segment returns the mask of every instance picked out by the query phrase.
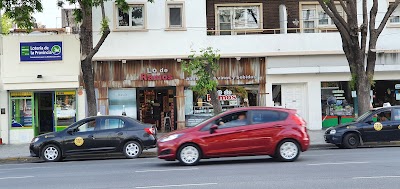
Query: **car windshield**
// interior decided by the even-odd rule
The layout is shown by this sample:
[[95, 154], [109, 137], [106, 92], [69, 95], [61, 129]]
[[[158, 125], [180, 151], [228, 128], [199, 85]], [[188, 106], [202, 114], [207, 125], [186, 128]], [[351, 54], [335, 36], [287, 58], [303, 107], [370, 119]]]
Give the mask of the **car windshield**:
[[355, 120], [357, 122], [361, 121], [368, 117], [368, 116], [372, 114], [372, 112], [374, 111], [370, 110], [366, 112]]

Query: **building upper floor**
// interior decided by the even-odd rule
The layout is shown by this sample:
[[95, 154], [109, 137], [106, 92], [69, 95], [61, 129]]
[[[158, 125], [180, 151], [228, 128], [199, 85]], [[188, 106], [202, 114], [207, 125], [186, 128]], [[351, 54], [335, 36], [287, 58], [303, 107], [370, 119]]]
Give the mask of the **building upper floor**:
[[14, 90], [37, 89], [62, 88], [79, 88], [80, 63], [80, 47], [79, 36], [68, 34], [53, 35], [47, 34], [33, 34], [27, 35], [19, 34], [15, 35], [0, 36], [0, 85], [2, 90]]
[[[130, 9], [126, 12], [119, 9], [115, 1], [107, 1], [105, 5], [106, 12], [111, 28], [111, 33], [93, 60], [149, 59], [168, 58], [185, 58], [194, 50], [211, 46], [219, 50], [221, 55], [227, 57], [302, 55], [343, 54], [341, 39], [332, 21], [316, 1], [304, 0], [299, 1], [295, 0], [280, 1], [276, 0], [157, 0], [150, 4], [147, 0], [127, 0]], [[396, 51], [400, 49], [400, 34], [400, 8], [397, 8], [390, 19], [379, 39], [376, 51]], [[101, 9], [95, 8], [93, 14], [93, 33], [95, 43], [100, 39], [101, 27]], [[379, 23], [392, 0], [379, 0], [379, 6], [377, 21]], [[340, 13], [345, 14], [339, 3], [337, 6]], [[368, 1], [370, 8], [373, 1]], [[361, 11], [361, 2], [358, 7]]]

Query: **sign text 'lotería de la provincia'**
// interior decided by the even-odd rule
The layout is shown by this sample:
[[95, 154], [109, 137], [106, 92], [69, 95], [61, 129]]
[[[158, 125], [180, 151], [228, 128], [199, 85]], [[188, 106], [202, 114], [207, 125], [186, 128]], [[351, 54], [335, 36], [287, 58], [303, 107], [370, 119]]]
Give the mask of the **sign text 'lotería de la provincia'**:
[[60, 41], [55, 41], [53, 42], [21, 42], [20, 45], [20, 61], [61, 61], [63, 56], [62, 49], [62, 42]]

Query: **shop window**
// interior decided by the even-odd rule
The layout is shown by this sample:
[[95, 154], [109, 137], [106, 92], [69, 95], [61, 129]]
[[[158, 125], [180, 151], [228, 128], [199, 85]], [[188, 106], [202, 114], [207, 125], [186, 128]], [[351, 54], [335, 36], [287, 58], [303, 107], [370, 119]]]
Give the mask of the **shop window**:
[[321, 101], [322, 113], [323, 127], [329, 127], [338, 125], [340, 121], [340, 123], [345, 123], [353, 121], [354, 117], [353, 115], [354, 113], [352, 92], [348, 82], [321, 82]]
[[75, 93], [76, 92], [73, 91], [69, 92], [57, 92], [56, 95], [56, 113], [57, 121], [56, 126], [68, 126], [75, 122], [76, 120], [76, 102]]
[[110, 89], [108, 94], [109, 100], [109, 115], [123, 115], [124, 111], [126, 116], [131, 117], [136, 119], [137, 117], [137, 108], [136, 103], [137, 105], [136, 96], [136, 89]]
[[32, 108], [33, 108], [32, 101], [31, 99], [12, 99], [11, 102], [11, 127], [32, 127], [33, 123]]

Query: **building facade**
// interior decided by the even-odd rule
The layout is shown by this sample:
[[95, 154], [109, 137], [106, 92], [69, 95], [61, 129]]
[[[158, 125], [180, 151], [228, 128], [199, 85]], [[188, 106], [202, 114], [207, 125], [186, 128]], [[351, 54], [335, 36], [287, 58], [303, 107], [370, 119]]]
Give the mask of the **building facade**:
[[[218, 0], [156, 1], [150, 4], [145, 0], [129, 0], [130, 8], [128, 12], [120, 11], [114, 1], [106, 2], [105, 6], [107, 15], [110, 19], [111, 33], [94, 58], [99, 111], [108, 114], [119, 114], [124, 111], [140, 120], [158, 125], [161, 129], [166, 123], [166, 117], [171, 118], [175, 129], [193, 125], [195, 121], [188, 123], [188, 119], [198, 111], [203, 112], [205, 108], [201, 104], [207, 104], [207, 97], [196, 96], [190, 88], [194, 83], [195, 77], [183, 73], [180, 65], [194, 50], [209, 47], [220, 50], [222, 68], [218, 74], [221, 96], [235, 94], [238, 101], [227, 100], [224, 105], [228, 108], [246, 105], [277, 106], [297, 109], [299, 114], [307, 121], [309, 129], [318, 129], [334, 124], [339, 115], [344, 121], [353, 118], [356, 106], [354, 106], [355, 98], [349, 85], [350, 75], [347, 62], [342, 49], [341, 38], [330, 18], [323, 11], [316, 1], [308, 1], [248, 0], [244, 1]], [[400, 78], [396, 73], [400, 70], [398, 57], [400, 46], [398, 34], [400, 23], [397, 9], [381, 35], [377, 47], [378, 57], [375, 75], [376, 85], [371, 93], [373, 104], [379, 106], [379, 98], [390, 98], [396, 104], [396, 95], [398, 91], [395, 85]], [[101, 15], [99, 9], [94, 9], [93, 19], [94, 23], [93, 33], [100, 32]], [[381, 0], [377, 17], [381, 19], [390, 2]], [[96, 42], [101, 35], [94, 35]], [[246, 91], [245, 96], [237, 91]]]
[[[1, 110], [0, 119], [0, 123], [1, 137], [4, 143], [10, 144], [25, 143], [29, 143], [33, 137], [39, 134], [61, 130], [78, 119], [85, 117], [85, 104], [83, 91], [79, 89], [80, 59], [80, 45], [78, 36], [65, 34], [61, 35], [36, 34], [34, 35], [9, 35], [0, 37], [0, 82], [1, 86], [0, 93], [0, 106]], [[81, 101], [82, 107], [77, 103]]]

